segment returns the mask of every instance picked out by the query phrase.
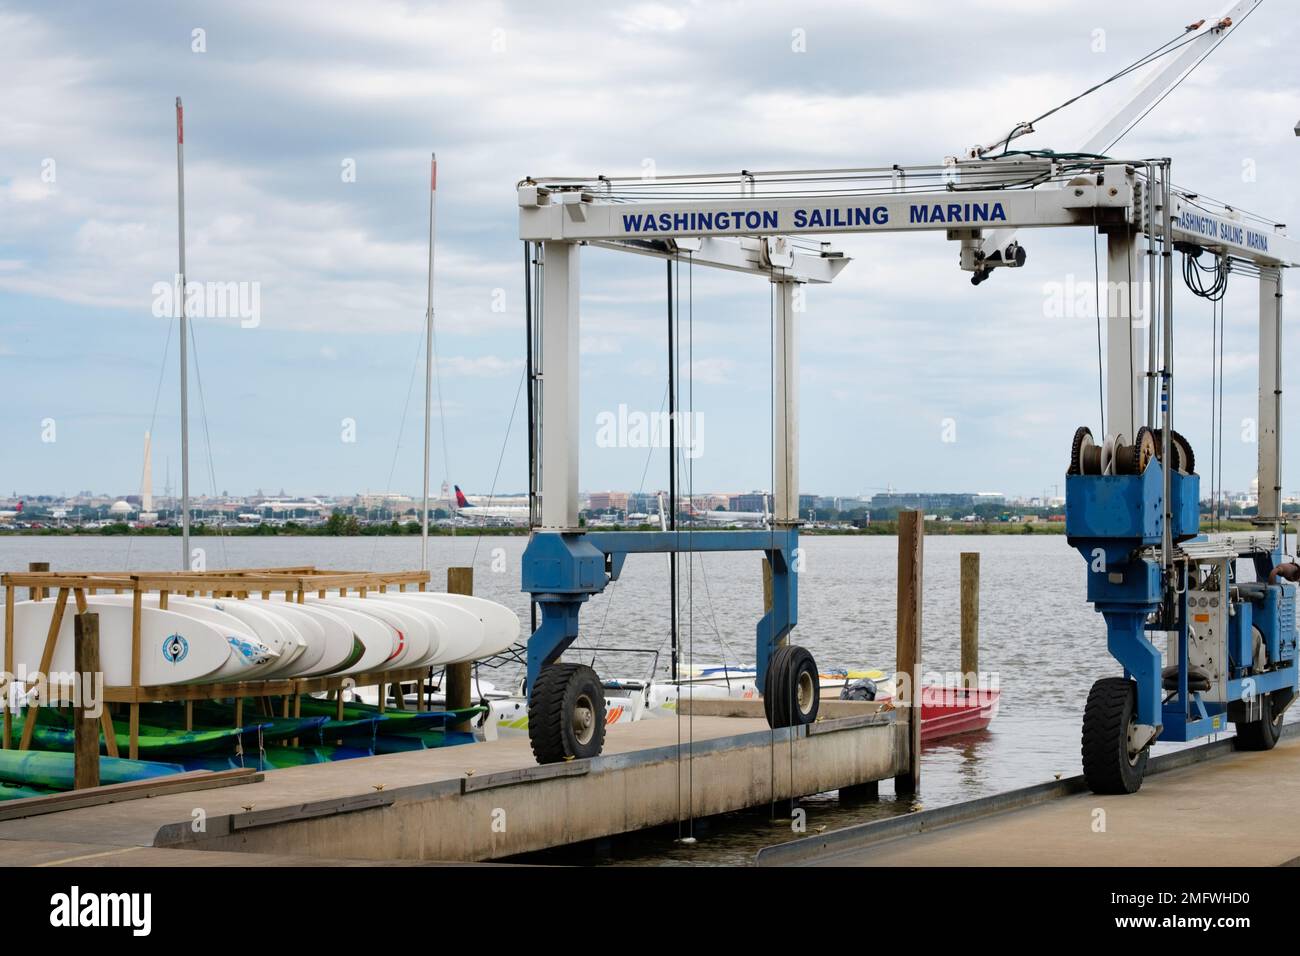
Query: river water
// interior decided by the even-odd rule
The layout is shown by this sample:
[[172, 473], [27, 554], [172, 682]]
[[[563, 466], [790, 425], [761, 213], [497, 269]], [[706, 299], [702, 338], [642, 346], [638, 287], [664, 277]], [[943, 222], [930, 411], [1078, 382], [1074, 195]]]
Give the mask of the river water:
[[[981, 554], [980, 667], [1002, 691], [1000, 712], [990, 730], [928, 745], [923, 754], [921, 791], [915, 799], [894, 799], [891, 783], [881, 782], [881, 801], [850, 808], [831, 795], [804, 801], [807, 828], [832, 828], [924, 807], [938, 806], [1080, 772], [1079, 724], [1088, 689], [1097, 678], [1121, 673], [1106, 651], [1103, 621], [1084, 600], [1084, 562], [1060, 535], [929, 536], [924, 543], [923, 668], [928, 673], [956, 675], [960, 665], [959, 614], [959, 554], [971, 550]], [[837, 666], [893, 669], [897, 538], [881, 536], [804, 536], [797, 642], [811, 650], [822, 670]], [[620, 578], [583, 610], [584, 634], [568, 657], [593, 662], [601, 676], [666, 677], [669, 672], [668, 565], [664, 555], [630, 555]], [[680, 561], [682, 656], [689, 662], [754, 661], [754, 625], [762, 614], [761, 559], [754, 553], [715, 553]], [[792, 838], [788, 806], [697, 822], [694, 844], [676, 842], [676, 827], [535, 856], [550, 862], [711, 864], [751, 862], [757, 848]], [[419, 567], [419, 537], [213, 537], [194, 538], [193, 544], [204, 549], [207, 568], [302, 565], [349, 570], [411, 569]], [[180, 565], [179, 538], [0, 536], [0, 570], [25, 570], [30, 561], [49, 561], [53, 570], [171, 569]], [[441, 585], [448, 566], [473, 564], [476, 594], [513, 607], [527, 626], [528, 604], [518, 585], [524, 537], [465, 536], [430, 539], [432, 579]], [[481, 676], [503, 687], [517, 674], [504, 669]]]

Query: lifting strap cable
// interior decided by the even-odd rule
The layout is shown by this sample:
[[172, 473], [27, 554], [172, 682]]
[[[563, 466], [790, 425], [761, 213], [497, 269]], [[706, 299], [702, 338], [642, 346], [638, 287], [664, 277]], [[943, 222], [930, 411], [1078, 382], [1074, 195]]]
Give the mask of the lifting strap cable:
[[[669, 530], [674, 533], [673, 547], [669, 552], [669, 592], [671, 663], [674, 681], [680, 679], [677, 600], [678, 584], [677, 554], [676, 435], [675, 427], [676, 395], [676, 344], [674, 324], [677, 310], [674, 295], [674, 273], [678, 264], [671, 258], [666, 261], [667, 289], [668, 400], [669, 454], [669, 492], [668, 496]], [[682, 685], [678, 683], [678, 706], [675, 713], [675, 722], [677, 734], [676, 760], [677, 776], [677, 808], [678, 840], [683, 838], [683, 817], [681, 797], [682, 763], [682, 740], [681, 717], [683, 695], [681, 691]]]
[[1223, 308], [1223, 298], [1218, 300], [1219, 325], [1219, 386], [1218, 455], [1218, 481], [1219, 499], [1223, 499], [1223, 381], [1227, 376], [1227, 368], [1223, 361], [1223, 341], [1227, 336], [1227, 326], [1225, 312]]
[[1217, 339], [1218, 335], [1217, 300], [1211, 299], [1212, 312], [1211, 321], [1212, 332], [1211, 355], [1211, 411], [1210, 434], [1211, 441], [1210, 454], [1211, 527], [1217, 526], [1217, 513], [1218, 497], [1216, 485], [1216, 443], [1217, 397], [1218, 393], [1217, 378], [1219, 373], [1217, 361], [1218, 347]]
[[[775, 438], [775, 390], [774, 386], [775, 372], [775, 299], [776, 287], [774, 266], [769, 277], [769, 337], [769, 447], [771, 486], [775, 491], [776, 481]], [[775, 729], [769, 719], [769, 790], [770, 796], [769, 815], [771, 820], [776, 820], [776, 787], [775, 768], [776, 750]], [[774, 643], [775, 614], [770, 614], [764, 609], [769, 631], [766, 638], [769, 650]], [[775, 547], [775, 523], [769, 523], [769, 555]], [[767, 674], [763, 674], [765, 696], [771, 697], [772, 689], [766, 683]], [[775, 607], [775, 578], [773, 575], [773, 608]], [[755, 681], [759, 678], [756, 659]]]
[[[790, 324], [793, 320], [786, 308], [788, 291], [792, 292], [794, 287], [783, 281], [781, 288], [781, 303], [782, 329], [780, 358], [782, 371], [783, 393], [782, 397], [784, 429], [782, 439], [787, 453], [783, 455], [784, 474], [782, 483], [787, 503], [792, 492], [795, 496], [797, 518], [798, 488], [794, 486], [792, 470], [794, 466], [790, 452], [789, 436], [791, 429], [797, 427], [797, 423], [791, 421], [790, 413], [792, 409], [785, 399], [787, 394], [792, 392], [787, 342], [795, 334]], [[794, 748], [797, 737], [797, 726], [792, 722], [787, 729], [789, 744], [788, 750], [790, 795], [789, 800], [790, 816], [793, 820], [797, 796], [795, 784]], [[792, 671], [790, 677], [791, 682], [784, 697], [792, 719], [797, 709], [796, 676]], [[786, 576], [796, 573], [791, 563], [796, 557], [791, 553], [785, 569]], [[773, 605], [775, 611], [776, 596], [774, 588]], [[775, 535], [775, 525], [773, 520], [771, 533]], [[820, 676], [815, 674], [814, 679], [820, 682]], [[781, 272], [784, 279], [785, 270], [782, 266]], [[787, 641], [792, 640], [792, 635], [787, 635]], [[772, 513], [775, 517], [775, 502]]]
[[[694, 650], [693, 575], [695, 559], [693, 546], [694, 512], [693, 458], [688, 456], [685, 465], [687, 472], [687, 497], [690, 504], [687, 533], [688, 583], [687, 592], [688, 620], [688, 668], [694, 673]], [[693, 428], [695, 420], [693, 358], [693, 253], [688, 251], [687, 312], [688, 316], [687, 363], [688, 387], [688, 428]], [[688, 720], [688, 837], [694, 842], [693, 775], [693, 756], [694, 734], [693, 729], [694, 707], [692, 707]], [[687, 437], [693, 442], [698, 441], [698, 433], [688, 430]]]

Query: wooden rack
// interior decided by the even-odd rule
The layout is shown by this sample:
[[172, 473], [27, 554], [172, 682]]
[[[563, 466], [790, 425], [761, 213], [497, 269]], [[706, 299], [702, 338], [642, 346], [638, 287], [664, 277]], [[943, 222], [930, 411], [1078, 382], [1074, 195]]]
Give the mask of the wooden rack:
[[[5, 589], [5, 647], [0, 689], [7, 699], [14, 670], [14, 612], [17, 588], [26, 587], [32, 600], [54, 599], [56, 605], [41, 657], [40, 674], [48, 673], [69, 600], [81, 614], [88, 609], [88, 597], [101, 592], [133, 594], [131, 685], [104, 687], [105, 702], [126, 705], [129, 722], [129, 757], [137, 760], [141, 703], [149, 702], [185, 702], [186, 729], [193, 729], [193, 701], [234, 698], [236, 727], [242, 725], [244, 699], [282, 697], [283, 717], [301, 716], [301, 695], [333, 691], [337, 700], [337, 718], [343, 719], [343, 687], [378, 686], [380, 712], [385, 708], [385, 686], [391, 684], [417, 683], [417, 709], [424, 709], [426, 680], [433, 672], [430, 667], [375, 671], [363, 674], [235, 682], [148, 686], [140, 684], [141, 622], [144, 594], [158, 593], [158, 607], [167, 608], [169, 595], [245, 598], [259, 592], [266, 600], [282, 593], [286, 602], [303, 604], [309, 592], [324, 598], [332, 590], [345, 597], [352, 593], [363, 598], [370, 592], [405, 591], [409, 586], [425, 591], [431, 577], [427, 571], [369, 572], [320, 571], [309, 566], [198, 572], [141, 572], [137, 574], [35, 570], [0, 574], [0, 583]], [[101, 719], [109, 756], [118, 756], [114, 719], [105, 706]], [[29, 749], [40, 704], [31, 704], [18, 748]], [[6, 705], [3, 718], [2, 748], [13, 749], [13, 713]]]

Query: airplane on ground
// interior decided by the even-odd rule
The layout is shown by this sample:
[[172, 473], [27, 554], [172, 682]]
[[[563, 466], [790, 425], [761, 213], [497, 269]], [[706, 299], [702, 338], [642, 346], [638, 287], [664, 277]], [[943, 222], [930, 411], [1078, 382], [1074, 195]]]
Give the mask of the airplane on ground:
[[457, 517], [472, 519], [484, 519], [512, 521], [527, 521], [529, 517], [529, 508], [525, 506], [509, 506], [477, 505], [470, 502], [457, 484], [454, 488], [456, 505], [453, 510]]

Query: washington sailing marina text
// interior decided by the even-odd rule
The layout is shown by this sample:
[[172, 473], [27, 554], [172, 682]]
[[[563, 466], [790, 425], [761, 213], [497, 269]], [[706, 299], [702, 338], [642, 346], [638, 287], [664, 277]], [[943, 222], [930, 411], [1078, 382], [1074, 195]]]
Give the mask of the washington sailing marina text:
[[[621, 216], [625, 233], [668, 232], [780, 231], [811, 229], [855, 228], [887, 225], [890, 221], [890, 211], [887, 205], [813, 208], [797, 208], [790, 212], [790, 223], [782, 224], [781, 210], [767, 209], [668, 212], [644, 214], [626, 213]], [[1005, 222], [1007, 218], [1002, 202], [954, 202], [950, 203], [913, 203], [908, 206], [908, 222], [915, 224], [991, 222]]]

